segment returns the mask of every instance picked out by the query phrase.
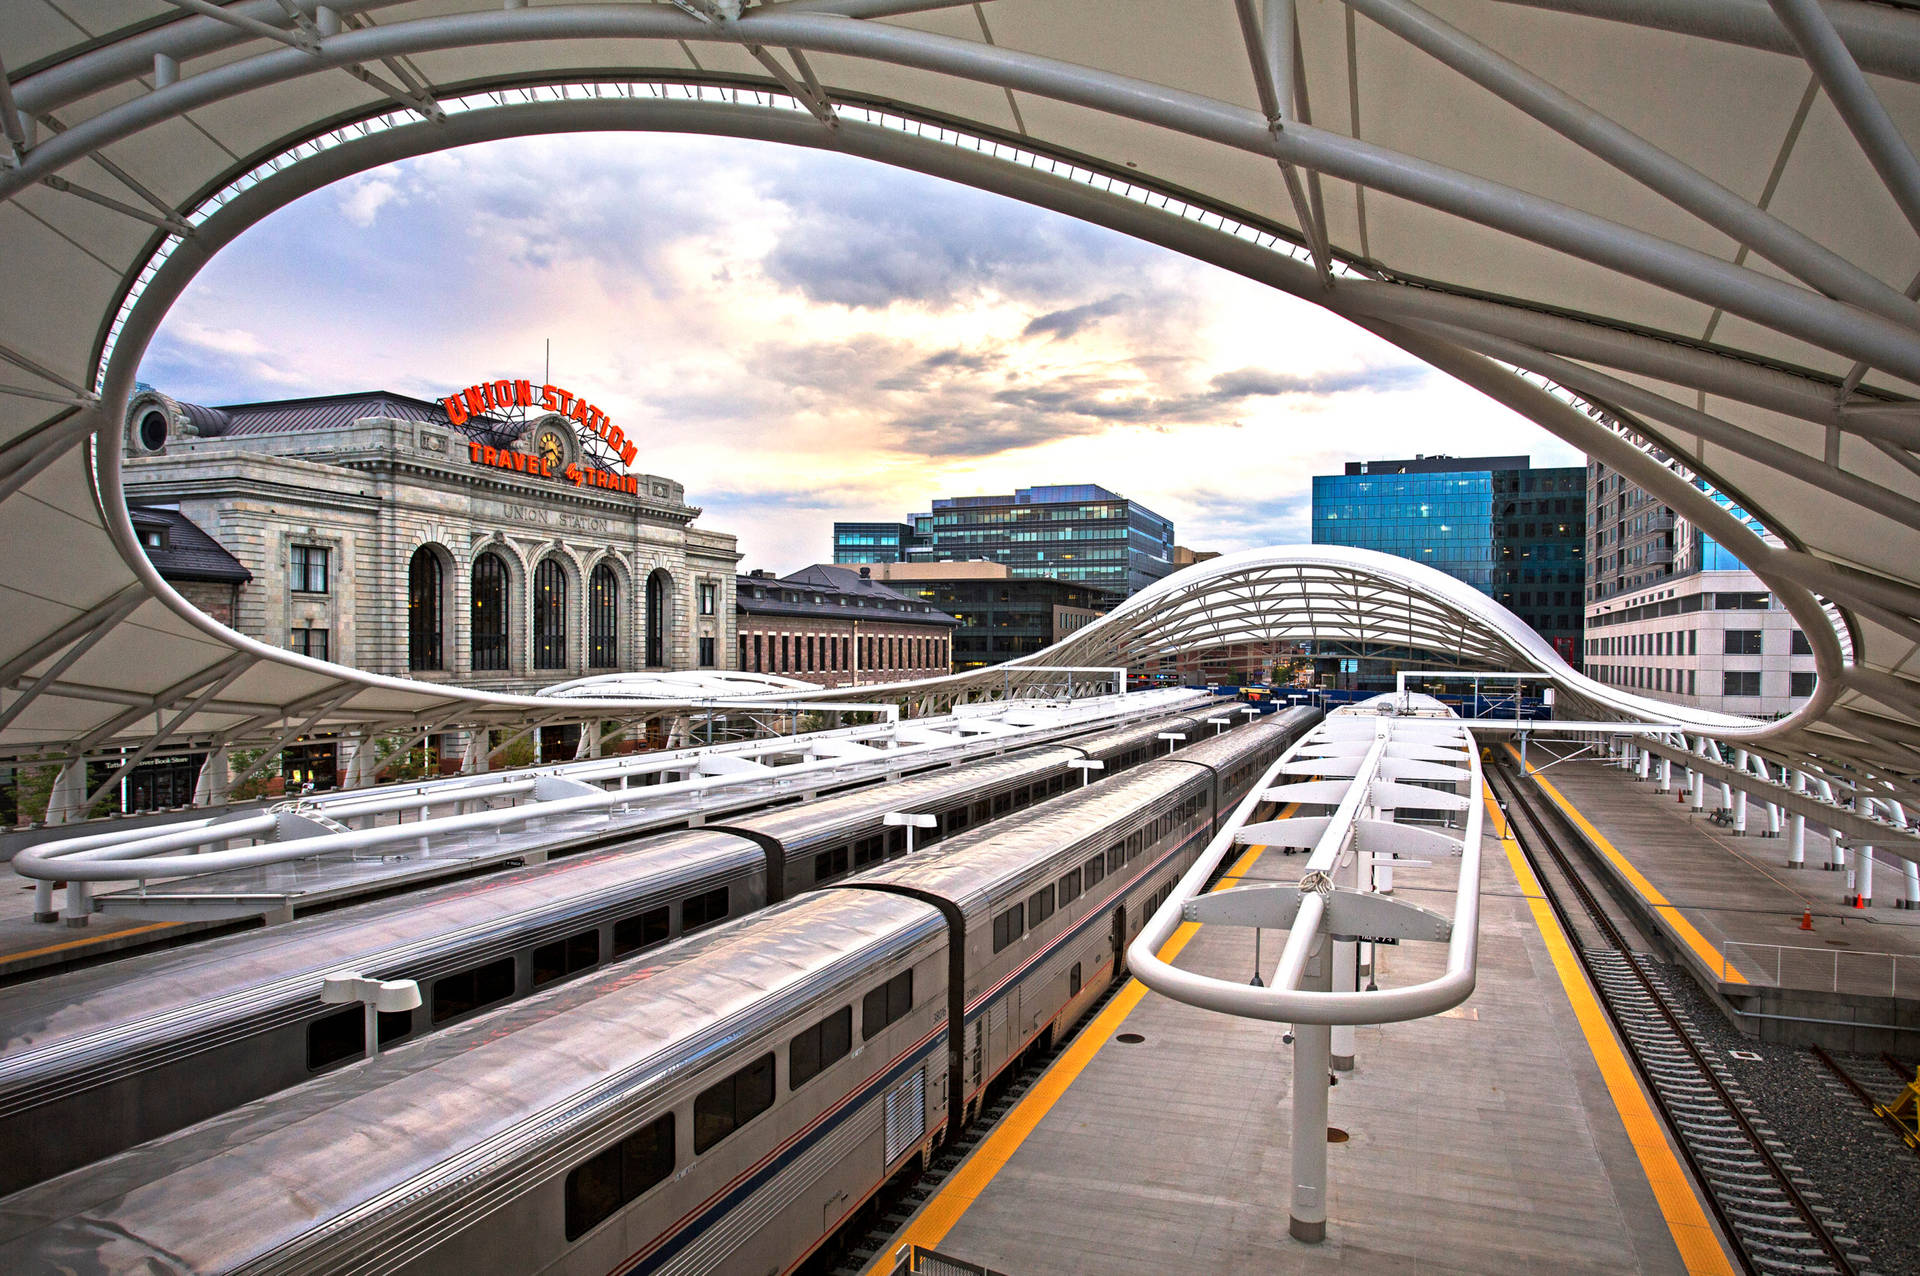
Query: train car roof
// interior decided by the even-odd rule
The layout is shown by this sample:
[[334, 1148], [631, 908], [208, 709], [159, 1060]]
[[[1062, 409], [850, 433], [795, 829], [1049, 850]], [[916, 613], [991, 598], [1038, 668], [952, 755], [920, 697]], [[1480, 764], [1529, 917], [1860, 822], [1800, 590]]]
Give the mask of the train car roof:
[[643, 855], [618, 847], [439, 887], [354, 908], [36, 980], [7, 990], [0, 1002], [0, 1094], [45, 1070], [70, 1070], [91, 1045], [122, 1051], [141, 1038], [190, 1030], [193, 1024], [232, 1017], [235, 1001], [317, 996], [321, 975], [363, 965], [371, 976], [453, 939], [479, 943], [617, 886], [667, 886], [695, 871], [705, 874], [749, 871], [765, 863], [760, 848], [735, 836], [694, 830], [647, 839]]
[[[593, 1125], [636, 1087], [666, 1081], [663, 1105], [680, 1100], [702, 1061], [833, 989], [854, 990], [864, 971], [945, 930], [933, 908], [895, 895], [812, 894], [672, 945], [651, 960], [628, 963], [559, 987], [0, 1200], [0, 1271], [53, 1269], [77, 1274], [153, 1270], [224, 1271], [271, 1253], [284, 1260], [323, 1240], [350, 1250], [372, 1229], [414, 1226], [394, 1212], [456, 1182], [476, 1191], [490, 1170], [514, 1165], [501, 1191], [524, 1181], [530, 1156], [540, 1174], [557, 1172], [623, 1134], [630, 1123]], [[330, 1248], [303, 1261], [338, 1270], [353, 1254]]]
[[1197, 744], [1174, 756], [1147, 763], [1087, 790], [1073, 790], [1030, 809], [1016, 827], [993, 825], [955, 836], [922, 854], [876, 867], [839, 882], [834, 889], [847, 890], [879, 882], [919, 889], [951, 902], [970, 915], [991, 908], [1010, 886], [1030, 875], [1037, 858], [1099, 836], [1129, 815], [1178, 790], [1183, 783], [1208, 778], [1195, 762], [1218, 767], [1253, 751], [1277, 735], [1300, 725], [1299, 719], [1275, 716]]

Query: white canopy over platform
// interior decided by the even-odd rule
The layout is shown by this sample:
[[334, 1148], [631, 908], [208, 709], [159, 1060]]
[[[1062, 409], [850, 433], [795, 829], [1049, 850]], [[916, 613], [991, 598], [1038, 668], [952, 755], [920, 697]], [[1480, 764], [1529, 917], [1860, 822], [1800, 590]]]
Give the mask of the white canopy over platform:
[[[1920, 750], [1920, 309], [1911, 298], [1920, 261], [1920, 14], [1906, 5], [1807, 0], [1347, 0], [1124, 4], [1108, 0], [818, 0], [506, 5], [498, 0], [17, 0], [0, 26], [0, 238], [0, 754], [69, 756], [151, 741], [269, 744], [305, 731], [525, 722], [555, 701], [492, 696], [353, 673], [240, 638], [192, 609], [158, 579], [138, 548], [120, 496], [120, 424], [139, 360], [167, 308], [211, 255], [270, 212], [329, 182], [394, 160], [490, 138], [560, 131], [666, 130], [761, 138], [842, 151], [964, 182], [1120, 229], [1317, 302], [1487, 393], [1654, 492], [1757, 569], [1810, 637], [1820, 673], [1818, 692], [1799, 713], [1746, 735], [1770, 750], [1909, 788]], [[1779, 540], [1769, 545], [1712, 493], [1731, 498]]]

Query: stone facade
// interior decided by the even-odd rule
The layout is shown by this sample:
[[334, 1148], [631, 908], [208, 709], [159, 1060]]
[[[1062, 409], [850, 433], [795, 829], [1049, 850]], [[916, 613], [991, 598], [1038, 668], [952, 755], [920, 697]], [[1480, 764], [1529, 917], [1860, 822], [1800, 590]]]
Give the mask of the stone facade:
[[[532, 453], [533, 425], [486, 452], [497, 456], [484, 465], [468, 434], [452, 427], [434, 405], [393, 395], [376, 396], [386, 415], [355, 416], [356, 396], [343, 396], [333, 411], [304, 410], [332, 399], [209, 411], [146, 393], [136, 398], [130, 417], [125, 483], [130, 501], [175, 508], [203, 528], [252, 572], [230, 621], [237, 631], [277, 646], [293, 646], [295, 630], [325, 630], [328, 658], [369, 672], [520, 693], [596, 671], [700, 668], [702, 651], [712, 652], [713, 667], [729, 667], [733, 653], [735, 537], [693, 526], [700, 510], [685, 503], [682, 484], [655, 475], [635, 474], [632, 493], [570, 482], [562, 474], [568, 463], [592, 464], [570, 428], [560, 466], [542, 467]], [[507, 580], [507, 669], [474, 669], [474, 566], [489, 552], [503, 563]], [[429, 555], [439, 564], [439, 664], [410, 660], [410, 571], [417, 555]], [[535, 667], [535, 574], [547, 559], [557, 563], [564, 582], [564, 657], [559, 667]], [[612, 661], [589, 665], [589, 583], [604, 564], [616, 585]], [[294, 588], [295, 551], [326, 550], [328, 574], [324, 591]], [[649, 625], [660, 626], [659, 660], [648, 664]], [[154, 412], [168, 420], [165, 440], [155, 448]], [[711, 586], [718, 605], [701, 614], [701, 586]], [[658, 580], [659, 606], [649, 608], [649, 580]], [[286, 408], [277, 416], [262, 412], [250, 427], [249, 409]]]

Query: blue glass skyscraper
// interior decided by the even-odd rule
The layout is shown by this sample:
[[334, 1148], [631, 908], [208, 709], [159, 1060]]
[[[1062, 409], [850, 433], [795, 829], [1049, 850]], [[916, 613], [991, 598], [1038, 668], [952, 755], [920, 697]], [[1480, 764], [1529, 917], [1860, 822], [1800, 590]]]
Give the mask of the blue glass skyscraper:
[[1580, 663], [1583, 611], [1586, 472], [1579, 467], [1534, 469], [1525, 456], [1459, 458], [1419, 456], [1407, 459], [1347, 463], [1344, 474], [1313, 477], [1312, 542], [1374, 549], [1431, 566], [1492, 596], [1549, 640], [1569, 663]]

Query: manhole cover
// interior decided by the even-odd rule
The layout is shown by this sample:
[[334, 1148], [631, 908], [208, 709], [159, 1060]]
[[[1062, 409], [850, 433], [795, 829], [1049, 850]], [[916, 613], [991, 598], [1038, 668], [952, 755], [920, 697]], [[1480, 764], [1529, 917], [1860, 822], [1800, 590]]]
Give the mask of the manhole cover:
[[1350, 1138], [1349, 1132], [1337, 1127], [1327, 1127], [1327, 1141], [1331, 1144], [1338, 1144], [1348, 1142]]
[[1849, 947], [1851, 942], [1831, 939], [1823, 941], [1829, 946], [1842, 947]]
[[1138, 1044], [1145, 1042], [1145, 1037], [1141, 1034], [1133, 1032], [1126, 1032], [1118, 1035], [1115, 1040], [1123, 1044]]
[[1759, 1053], [1745, 1050], [1730, 1050], [1728, 1053], [1730, 1058], [1743, 1061], [1762, 1061], [1762, 1057]]

